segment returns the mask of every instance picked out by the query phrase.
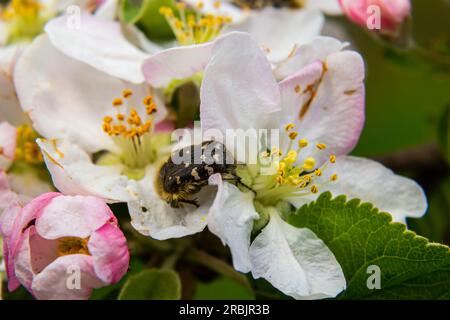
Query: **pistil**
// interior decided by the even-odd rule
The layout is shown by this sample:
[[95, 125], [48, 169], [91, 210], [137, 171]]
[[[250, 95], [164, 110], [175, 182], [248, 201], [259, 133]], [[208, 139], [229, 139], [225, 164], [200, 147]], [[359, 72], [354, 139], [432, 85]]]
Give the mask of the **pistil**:
[[38, 165], [43, 163], [43, 157], [39, 147], [36, 142], [39, 137], [37, 133], [28, 125], [22, 125], [17, 128], [17, 137], [15, 155], [15, 161], [22, 161], [28, 164], [34, 165]]

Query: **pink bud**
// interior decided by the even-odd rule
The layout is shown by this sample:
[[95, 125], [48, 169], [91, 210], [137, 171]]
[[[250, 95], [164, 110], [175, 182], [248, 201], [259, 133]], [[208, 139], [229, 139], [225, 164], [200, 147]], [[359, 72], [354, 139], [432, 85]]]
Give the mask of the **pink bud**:
[[410, 0], [338, 0], [344, 12], [352, 21], [361, 26], [373, 30], [378, 30], [380, 33], [393, 35], [397, 34], [401, 26], [407, 17], [409, 17], [411, 9]]
[[118, 282], [127, 271], [129, 263], [129, 253], [125, 237], [119, 228], [115, 217], [104, 201], [96, 197], [84, 196], [65, 196], [58, 193], [46, 193], [36, 198], [22, 208], [17, 205], [8, 207], [0, 218], [0, 232], [4, 239], [4, 254], [10, 290], [15, 290], [20, 283], [25, 287], [38, 299], [86, 299], [90, 296], [92, 289], [101, 287]]

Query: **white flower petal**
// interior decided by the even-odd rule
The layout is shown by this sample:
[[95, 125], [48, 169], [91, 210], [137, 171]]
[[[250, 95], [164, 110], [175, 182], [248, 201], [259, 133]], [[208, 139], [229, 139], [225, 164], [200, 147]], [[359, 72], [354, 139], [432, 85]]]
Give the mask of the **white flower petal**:
[[22, 203], [27, 203], [38, 196], [47, 192], [53, 191], [53, 187], [51, 186], [49, 182], [42, 180], [35, 172], [31, 171], [26, 171], [28, 172], [18, 173], [19, 174], [11, 173], [8, 174], [8, 180], [12, 190], [18, 194]]
[[297, 299], [316, 299], [334, 297], [346, 288], [346, 281], [342, 269], [333, 254], [323, 242], [311, 230], [304, 228], [296, 228], [283, 221], [277, 213], [273, 213], [268, 224], [255, 239], [250, 248], [250, 255], [252, 266], [252, 273], [255, 278], [261, 277], [266, 279], [276, 288], [284, 293]]
[[323, 26], [324, 20], [322, 13], [318, 10], [306, 10], [308, 9], [297, 10], [268, 7], [257, 11], [253, 10], [249, 18], [243, 23], [229, 27], [226, 31], [237, 31], [248, 32], [256, 42], [268, 51], [268, 57], [271, 62], [278, 62], [287, 58], [296, 46], [309, 42], [316, 36], [320, 34]]
[[324, 60], [331, 54], [340, 51], [345, 48], [348, 44], [333, 38], [320, 36], [315, 38], [310, 42], [300, 46], [286, 59], [278, 64], [273, 72], [279, 80], [283, 79], [291, 75], [296, 72], [301, 68], [309, 64], [318, 60]]
[[[346, 51], [331, 54], [324, 62], [315, 62], [301, 69], [296, 73], [282, 81], [280, 85], [283, 102], [283, 120], [282, 127], [288, 123], [294, 123], [301, 136], [309, 141], [309, 146], [302, 152], [303, 156], [317, 154], [316, 159], [317, 163], [321, 163], [327, 160], [329, 154], [333, 153], [339, 155], [347, 154], [357, 143], [364, 124], [365, 92], [363, 81], [364, 77], [364, 64], [360, 55], [350, 51]], [[327, 148], [326, 152], [316, 153], [316, 143], [326, 144]]]
[[200, 45], [182, 46], [168, 49], [155, 54], [144, 61], [142, 66], [142, 70], [146, 80], [151, 85], [158, 88], [167, 86], [174, 80], [189, 78], [199, 72], [204, 70], [211, 56], [211, 51], [214, 41]]
[[136, 192], [134, 200], [130, 201], [128, 205], [133, 227], [142, 234], [159, 240], [163, 240], [182, 237], [200, 232], [206, 227], [208, 209], [212, 202], [215, 192], [212, 187], [204, 187], [201, 192], [196, 195], [199, 200], [200, 208], [186, 204], [181, 208], [173, 208], [162, 199], [158, 195], [155, 189], [155, 183], [157, 171], [155, 167], [149, 167], [145, 177], [136, 184], [133, 189]]
[[[5, 171], [1, 170], [0, 171], [0, 216], [1, 218], [2, 214], [7, 207], [11, 206], [15, 203], [19, 203], [19, 198], [17, 194], [11, 190], [11, 188], [9, 182], [9, 176], [7, 176]], [[1, 221], [0, 219], [0, 223], [1, 225]]]
[[253, 203], [253, 193], [249, 192], [245, 193], [241, 192], [237, 187], [227, 182], [223, 182], [220, 175], [212, 175], [209, 180], [210, 184], [218, 186], [218, 192], [215, 200], [209, 211], [208, 220], [208, 226], [209, 230], [220, 238], [224, 244], [229, 246], [232, 254], [234, 268], [238, 271], [246, 273], [251, 270], [251, 265], [249, 257], [250, 238], [253, 226], [253, 221], [259, 218], [258, 214], [255, 210]]
[[94, 14], [95, 16], [103, 19], [112, 21], [115, 19], [117, 11], [119, 8], [119, 1], [117, 0], [104, 0], [101, 4], [96, 10]]
[[61, 16], [50, 21], [45, 28], [51, 42], [56, 48], [71, 58], [81, 61], [103, 72], [126, 81], [134, 83], [142, 83], [144, 80], [141, 70], [141, 65], [147, 55], [136, 48], [123, 36], [119, 23], [98, 18], [87, 13], [81, 13], [80, 20], [76, 23], [71, 15]]
[[47, 167], [51, 174], [55, 187], [65, 195], [91, 195], [99, 197], [111, 202], [126, 202], [132, 198], [128, 186], [130, 181], [126, 176], [122, 175], [120, 166], [102, 166], [93, 164], [91, 159], [87, 153], [77, 145], [64, 140], [62, 141], [54, 141], [37, 140], [38, 144], [42, 150]]
[[225, 133], [227, 129], [278, 128], [275, 115], [280, 109], [280, 95], [278, 86], [273, 76], [270, 64], [256, 43], [246, 33], [231, 33], [226, 37], [219, 39], [213, 49], [213, 55], [206, 69], [200, 93], [201, 99], [201, 104], [200, 108], [203, 130], [214, 129]]
[[14, 125], [19, 125], [25, 123], [27, 120], [21, 109], [16, 93], [13, 81], [13, 71], [15, 63], [23, 48], [19, 46], [0, 47], [0, 121], [7, 121]]
[[[231, 18], [234, 25], [240, 23], [246, 19], [250, 13], [249, 10], [242, 9], [235, 5], [227, 1], [221, 1], [220, 8], [216, 8], [215, 4], [218, 0], [202, 0], [203, 6], [199, 11], [206, 14], [221, 15], [226, 16]], [[195, 0], [181, 0], [184, 2], [194, 8], [198, 9], [197, 5], [201, 1]]]
[[419, 218], [426, 212], [427, 206], [427, 201], [424, 193], [421, 187], [413, 180], [397, 175], [387, 168], [375, 161], [357, 157], [347, 156], [345, 157], [338, 157], [335, 164], [329, 167], [330, 173], [334, 172], [338, 174], [338, 180], [328, 185], [320, 191], [330, 190], [334, 196], [345, 194], [348, 199], [355, 198], [359, 198], [364, 202], [369, 202], [382, 211], [392, 214], [394, 221], [403, 222], [405, 217], [410, 217]]
[[141, 49], [145, 52], [149, 54], [154, 54], [160, 52], [165, 48], [163, 46], [155, 43], [149, 40], [145, 34], [135, 25], [130, 25], [126, 24], [122, 26], [122, 31], [127, 39], [129, 41], [137, 47]]
[[[44, 35], [37, 38], [24, 52], [16, 65], [15, 72], [15, 83], [22, 107], [32, 119], [34, 128], [43, 136], [50, 139], [66, 139], [80, 146], [90, 153], [102, 150], [115, 150], [116, 148], [109, 136], [102, 131], [103, 116], [114, 114], [114, 110], [111, 104], [113, 99], [121, 96], [123, 89], [133, 89], [136, 107], [141, 107], [141, 101], [149, 92], [150, 88], [146, 84], [135, 85], [110, 76], [74, 59], [67, 57], [52, 46], [47, 37]], [[164, 106], [158, 105], [159, 113], [164, 113]], [[42, 61], [51, 61], [51, 63], [42, 63]]]

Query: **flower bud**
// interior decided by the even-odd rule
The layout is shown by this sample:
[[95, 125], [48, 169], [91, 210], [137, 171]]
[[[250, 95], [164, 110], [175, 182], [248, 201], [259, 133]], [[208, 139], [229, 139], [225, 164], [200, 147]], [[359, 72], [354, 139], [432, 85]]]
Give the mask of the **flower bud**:
[[93, 289], [117, 283], [128, 270], [129, 260], [129, 253], [125, 237], [119, 228], [115, 217], [105, 202], [99, 198], [88, 196], [65, 196], [59, 193], [46, 193], [33, 200], [23, 207], [12, 205], [5, 210], [0, 218], [0, 232], [3, 237], [4, 245], [4, 254], [9, 290], [15, 290], [21, 283], [36, 299], [88, 299]]
[[380, 34], [390, 36], [397, 36], [399, 33], [403, 24], [410, 15], [411, 9], [411, 5], [409, 0], [338, 0], [346, 16], [351, 20], [362, 27], [379, 32]]

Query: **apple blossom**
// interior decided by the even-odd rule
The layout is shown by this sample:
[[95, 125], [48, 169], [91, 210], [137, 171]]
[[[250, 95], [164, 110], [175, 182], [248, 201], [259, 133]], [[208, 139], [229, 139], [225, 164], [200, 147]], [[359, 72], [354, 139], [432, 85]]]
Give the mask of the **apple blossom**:
[[[126, 43], [109, 51], [101, 46], [90, 48], [110, 57], [119, 56], [122, 62], [87, 55], [84, 51], [59, 51], [52, 43], [64, 40], [63, 33], [39, 36], [22, 54], [15, 69], [15, 82], [21, 104], [31, 119], [34, 127], [43, 137], [38, 142], [56, 188], [65, 194], [76, 195], [93, 195], [104, 199], [109, 202], [137, 202], [141, 215], [132, 215], [132, 223], [140, 232], [161, 239], [184, 236], [203, 230], [206, 224], [205, 214], [210, 194], [206, 196], [205, 204], [199, 208], [187, 208], [173, 209], [157, 196], [154, 190], [155, 175], [162, 161], [166, 160], [171, 149], [170, 134], [161, 130], [166, 116], [165, 106], [158, 97], [158, 93], [145, 83], [140, 83], [139, 53]], [[111, 31], [108, 35], [112, 38], [118, 35], [118, 27], [110, 22]], [[82, 28], [92, 27], [93, 18], [85, 15], [87, 23], [82, 22]], [[88, 32], [96, 33], [97, 29], [85, 29], [79, 33]], [[43, 65], [38, 62], [47, 59], [53, 63]], [[50, 23], [46, 29], [53, 28]]]
[[[274, 8], [269, 6], [260, 10], [250, 10], [240, 2], [233, 3], [226, 1], [222, 2], [214, 0], [202, 1], [182, 1], [178, 6], [181, 17], [174, 16], [173, 12], [167, 8], [162, 11], [170, 25], [179, 43], [184, 44], [203, 43], [214, 38], [214, 35], [237, 31], [250, 33], [257, 42], [266, 49], [270, 60], [275, 63], [287, 57], [292, 50], [294, 46], [308, 42], [315, 36], [319, 35], [324, 23], [323, 15], [313, 0], [297, 8]], [[195, 10], [206, 15], [206, 19], [195, 20], [195, 15], [186, 13], [184, 8], [186, 3]], [[193, 30], [200, 30], [200, 37], [193, 37], [191, 31], [193, 22], [200, 25]], [[334, 3], [335, 8], [338, 3]], [[329, 3], [336, 2], [333, 0]], [[203, 26], [204, 22], [207, 27]]]
[[[364, 64], [359, 54], [351, 51], [341, 51], [341, 46], [335, 45], [335, 51], [321, 50], [324, 42], [334, 43], [332, 39], [320, 38], [309, 45], [305, 57], [298, 56], [290, 65], [302, 66], [278, 83], [269, 62], [257, 44], [246, 34], [236, 34], [232, 37], [221, 39], [212, 50], [212, 56], [205, 71], [201, 92], [201, 119], [203, 131], [220, 130], [223, 134], [230, 129], [242, 130], [263, 129], [276, 130], [282, 134], [280, 143], [276, 147], [262, 146], [258, 163], [243, 163], [237, 170], [244, 183], [252, 188], [254, 192], [223, 181], [217, 175], [210, 178], [210, 183], [220, 187], [207, 219], [209, 229], [231, 248], [235, 269], [242, 272], [251, 272], [255, 278], [263, 277], [282, 292], [295, 298], [315, 298], [334, 297], [345, 288], [345, 279], [340, 266], [327, 246], [309, 230], [291, 227], [283, 219], [292, 209], [315, 200], [320, 192], [330, 191], [336, 196], [341, 194], [371, 202], [381, 210], [390, 212], [395, 220], [402, 221], [406, 216], [421, 217], [427, 206], [423, 191], [414, 181], [396, 175], [376, 162], [367, 159], [345, 156], [357, 143], [364, 121]], [[266, 159], [273, 170], [261, 171]], [[238, 143], [236, 150], [246, 148]]]
[[[152, 55], [165, 50], [165, 47], [151, 42], [134, 26], [121, 26], [119, 22], [114, 21], [114, 15], [103, 14], [100, 9], [94, 16], [82, 12], [80, 18], [80, 27], [75, 30], [69, 27], [69, 15], [53, 19], [47, 24], [45, 29], [53, 46], [68, 56], [86, 63], [110, 75], [135, 83], [141, 83], [144, 79], [138, 70], [141, 64]], [[270, 8], [259, 14], [260, 18], [254, 28], [245, 30], [251, 33], [260, 44], [273, 50], [267, 49], [270, 58], [275, 62], [285, 59], [296, 45], [307, 42], [320, 32], [323, 22], [323, 18], [317, 10], [299, 10], [295, 12], [275, 11]], [[191, 15], [184, 10], [185, 5], [179, 2], [178, 7], [182, 17], [178, 18], [170, 8], [161, 7], [161, 13], [165, 15], [174, 32], [179, 44], [189, 47], [202, 47], [213, 40], [218, 36], [234, 29], [228, 26], [229, 18], [225, 15]], [[172, 78], [172, 83], [179, 81], [192, 81], [199, 83], [202, 78]], [[108, 2], [108, 7], [113, 7], [118, 4], [112, 0]], [[271, 23], [262, 22], [269, 18]], [[269, 35], [267, 42], [263, 35]], [[283, 50], [279, 53], [275, 52], [278, 48]], [[195, 33], [188, 31], [194, 27]], [[271, 25], [270, 29], [266, 29], [266, 25]], [[287, 35], [279, 38], [278, 34]]]
[[0, 122], [0, 200], [0, 215], [8, 204], [12, 194], [23, 204], [42, 193], [53, 190], [49, 183], [45, 178], [46, 174], [44, 167], [44, 162], [39, 148], [35, 141], [38, 136], [28, 125], [23, 125], [16, 128], [7, 122]]
[[36, 198], [22, 208], [17, 205], [11, 205], [2, 216], [0, 222], [0, 230], [4, 240], [4, 252], [8, 278], [8, 286], [10, 290], [14, 290], [21, 284], [38, 299], [88, 299], [93, 289], [118, 282], [127, 271], [129, 262], [129, 253], [124, 235], [118, 226], [117, 220], [107, 205], [101, 200], [95, 197], [65, 196], [58, 193], [46, 193]]
[[[411, 7], [410, 0], [338, 0], [341, 6], [343, 11], [348, 18], [357, 24], [364, 28], [368, 28], [369, 20], [373, 18], [380, 19], [379, 31], [381, 34], [392, 35], [396, 35], [399, 31], [401, 26], [410, 15], [411, 11]], [[379, 11], [372, 10], [370, 9], [375, 8]], [[374, 17], [370, 18], [371, 14]]]
[[[142, 72], [147, 82], [152, 86], [158, 88], [165, 88], [167, 93], [173, 91], [173, 86], [188, 81], [192, 81], [200, 85], [203, 78], [203, 72], [210, 60], [212, 55], [212, 49], [220, 39], [229, 35], [233, 35], [236, 32], [232, 32], [207, 43], [196, 45], [189, 45], [170, 48], [157, 53], [145, 59], [142, 65]], [[274, 73], [279, 80], [283, 79], [296, 71], [300, 68], [316, 59], [323, 59], [330, 53], [341, 50], [348, 45], [333, 38], [325, 37], [315, 37], [314, 41], [301, 45], [295, 46], [288, 56], [277, 64], [273, 66]]]
[[18, 100], [15, 86], [13, 80], [13, 75], [16, 63], [22, 52], [33, 38], [42, 32], [47, 21], [71, 5], [76, 5], [83, 10], [93, 10], [96, 6], [89, 0], [54, 1], [50, 2], [33, 0], [29, 1], [13, 0], [5, 7], [0, 16], [0, 158], [0, 170], [7, 174], [4, 178], [8, 181], [9, 191], [17, 194], [23, 204], [40, 194], [54, 190], [46, 179], [42, 156], [35, 141], [39, 137], [30, 125], [30, 121], [28, 117], [23, 111]]

